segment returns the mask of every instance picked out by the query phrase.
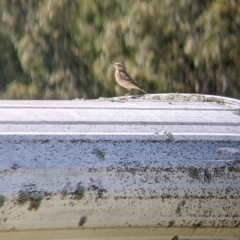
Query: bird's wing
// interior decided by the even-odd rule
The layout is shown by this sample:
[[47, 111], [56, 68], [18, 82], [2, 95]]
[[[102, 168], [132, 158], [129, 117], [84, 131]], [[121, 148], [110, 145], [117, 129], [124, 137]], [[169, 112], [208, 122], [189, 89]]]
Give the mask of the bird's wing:
[[125, 81], [129, 83], [130, 84], [132, 84], [138, 89], [145, 93], [148, 93], [145, 91], [141, 88], [140, 87], [137, 83], [138, 82], [136, 82], [124, 71], [119, 71], [120, 78]]
[[133, 82], [132, 78], [124, 71], [119, 71], [120, 77], [122, 79], [128, 82]]

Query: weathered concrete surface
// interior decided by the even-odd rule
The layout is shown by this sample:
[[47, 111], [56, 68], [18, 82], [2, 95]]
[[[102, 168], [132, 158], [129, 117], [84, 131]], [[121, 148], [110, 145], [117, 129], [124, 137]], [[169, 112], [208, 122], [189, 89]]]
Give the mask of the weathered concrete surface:
[[[141, 227], [168, 227], [166, 235], [173, 234], [177, 227], [198, 230], [204, 227], [227, 227], [233, 230], [218, 237], [239, 237], [240, 215], [240, 103], [236, 100], [193, 95], [171, 94], [167, 95], [156, 95], [133, 99], [104, 99], [88, 101], [0, 101], [0, 195], [4, 196], [5, 201], [0, 209], [0, 230], [18, 229], [17, 230], [82, 228], [80, 218], [87, 217], [84, 228], [102, 228], [129, 227], [133, 229]], [[190, 236], [187, 231], [184, 236]], [[84, 197], [78, 200], [83, 193]]]

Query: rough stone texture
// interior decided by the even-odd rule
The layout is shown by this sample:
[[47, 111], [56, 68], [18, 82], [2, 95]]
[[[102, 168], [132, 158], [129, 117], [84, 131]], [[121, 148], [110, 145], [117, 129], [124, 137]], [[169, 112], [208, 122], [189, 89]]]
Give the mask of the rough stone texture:
[[[170, 95], [149, 95], [139, 98], [118, 98], [87, 101], [0, 101], [0, 193], [5, 200], [1, 208], [0, 223], [0, 230], [19, 229], [87, 228], [104, 227], [191, 227], [195, 229], [205, 227], [234, 227], [239, 230], [240, 224], [240, 117], [237, 113], [240, 108], [240, 101], [199, 95], [168, 94]], [[80, 219], [85, 219], [84, 224], [80, 223]], [[231, 236], [235, 236], [234, 230]]]

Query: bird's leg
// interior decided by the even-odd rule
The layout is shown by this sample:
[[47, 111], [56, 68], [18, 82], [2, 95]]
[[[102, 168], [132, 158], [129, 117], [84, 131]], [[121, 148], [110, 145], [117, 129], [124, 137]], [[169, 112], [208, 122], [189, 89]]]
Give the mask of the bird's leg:
[[126, 97], [130, 95], [131, 95], [132, 91], [132, 89], [130, 89], [125, 95]]
[[125, 95], [125, 100], [127, 101], [129, 96], [132, 92], [131, 88]]

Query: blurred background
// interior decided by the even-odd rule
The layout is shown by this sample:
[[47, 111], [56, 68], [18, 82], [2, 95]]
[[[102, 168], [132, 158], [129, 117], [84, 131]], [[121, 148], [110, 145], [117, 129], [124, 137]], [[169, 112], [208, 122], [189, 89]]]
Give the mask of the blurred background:
[[141, 87], [150, 93], [166, 93], [170, 92], [214, 94], [240, 98], [240, 0], [144, 0], [55, 0], [0, 0], [0, 99], [61, 99], [111, 97], [125, 94], [126, 90], [117, 85], [115, 81], [113, 62], [121, 62], [132, 78], [138, 82]]

